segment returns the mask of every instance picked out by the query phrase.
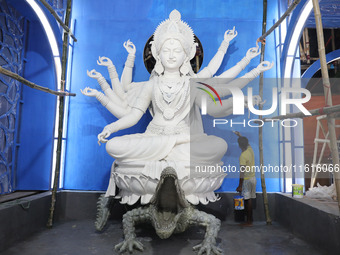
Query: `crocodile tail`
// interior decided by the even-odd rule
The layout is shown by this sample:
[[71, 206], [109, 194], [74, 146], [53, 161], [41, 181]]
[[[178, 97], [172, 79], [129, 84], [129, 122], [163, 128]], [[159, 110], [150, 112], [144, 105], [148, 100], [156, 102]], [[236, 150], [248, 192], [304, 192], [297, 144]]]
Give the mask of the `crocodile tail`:
[[96, 230], [101, 232], [104, 228], [110, 215], [111, 202], [112, 198], [113, 197], [105, 197], [105, 194], [103, 194], [98, 198], [97, 205], [97, 213], [96, 217], [95, 226]]

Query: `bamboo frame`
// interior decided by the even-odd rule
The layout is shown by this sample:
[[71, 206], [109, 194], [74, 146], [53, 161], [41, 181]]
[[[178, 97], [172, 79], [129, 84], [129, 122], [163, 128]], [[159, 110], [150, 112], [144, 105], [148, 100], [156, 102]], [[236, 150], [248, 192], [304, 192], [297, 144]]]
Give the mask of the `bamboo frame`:
[[[329, 132], [326, 132], [321, 121], [322, 120], [327, 118], [326, 114], [321, 116], [317, 117], [317, 124], [316, 135], [314, 141], [314, 147], [313, 162], [313, 166], [320, 164], [323, 158], [325, 149], [327, 145], [330, 150], [330, 140], [328, 139], [329, 135]], [[318, 173], [317, 171], [313, 171], [312, 173], [310, 185], [311, 188], [314, 187], [315, 183]], [[318, 147], [319, 143], [323, 144], [322, 145], [321, 151], [318, 159], [317, 161], [317, 157]], [[321, 129], [324, 139], [320, 138], [320, 129]], [[340, 125], [335, 125], [335, 128], [340, 128]], [[337, 140], [337, 145], [340, 141], [338, 140]]]
[[[329, 147], [329, 143], [327, 143], [327, 139], [329, 141], [328, 136], [329, 136], [329, 132], [326, 134], [323, 126], [320, 120], [325, 118], [326, 116], [325, 115], [317, 117], [317, 122], [316, 135], [314, 141], [314, 147], [313, 160], [312, 164], [314, 165], [316, 164], [319, 141], [320, 142], [322, 143], [322, 146], [320, 154], [318, 161], [318, 164], [320, 164], [323, 157], [326, 146], [327, 144]], [[314, 186], [317, 175], [317, 172], [312, 171], [310, 186], [310, 188], [313, 188]], [[320, 133], [320, 127], [325, 139], [322, 139], [318, 138]]]
[[[265, 39], [274, 29], [278, 27], [289, 14], [294, 10], [297, 5], [302, 0], [295, 0], [291, 5], [275, 24], [266, 32], [267, 7], [267, 0], [263, 0], [263, 17], [262, 36], [256, 40], [262, 42], [261, 51], [261, 63], [264, 59], [265, 45]], [[267, 192], [266, 191], [265, 179], [263, 169], [261, 166], [261, 183], [263, 194], [264, 203], [266, 219], [266, 223], [269, 225], [271, 224], [271, 220], [269, 212]], [[263, 158], [263, 130], [261, 125], [259, 128], [259, 147], [260, 161], [260, 165], [263, 166], [264, 159]], [[263, 73], [260, 74], [259, 94], [262, 99], [263, 97]], [[264, 117], [259, 116], [260, 121]], [[259, 109], [262, 110], [262, 105], [260, 105]]]
[[[327, 107], [319, 109], [312, 115], [318, 115], [323, 114], [328, 112], [325, 111], [336, 112], [340, 109], [326, 109], [332, 105], [332, 101], [328, 71], [325, 53], [323, 30], [321, 19], [321, 14], [318, 0], [312, 0], [313, 4], [316, 24], [318, 43], [319, 55], [324, 86], [325, 101]], [[331, 152], [332, 152], [333, 165], [339, 165], [339, 157], [337, 148], [335, 128], [335, 120], [331, 115], [327, 115], [327, 122], [329, 131]], [[301, 0], [295, 0], [287, 10], [275, 24], [265, 33], [256, 40], [265, 43], [265, 38], [277, 27], [281, 24], [284, 19], [296, 6]], [[339, 212], [340, 210], [340, 174], [338, 172], [334, 174], [338, 200]], [[284, 119], [292, 117], [301, 118], [305, 117], [303, 113], [297, 113], [293, 114], [289, 114], [285, 116], [278, 116], [270, 119]], [[262, 143], [262, 130], [261, 126], [259, 130], [260, 148], [260, 155], [261, 157]], [[260, 76], [260, 97], [261, 95], [261, 78]], [[268, 1], [264, 0], [264, 5], [265, 7]], [[306, 32], [306, 38], [309, 42], [308, 34]], [[307, 55], [307, 63], [309, 63], [308, 54]], [[265, 19], [262, 23], [265, 24]], [[269, 120], [269, 118], [264, 120]]]
[[[326, 58], [324, 42], [323, 28], [322, 24], [320, 8], [318, 0], [312, 0], [314, 9], [314, 13], [316, 25], [317, 36], [319, 55], [320, 60], [322, 77], [324, 86], [325, 102], [326, 106], [332, 106], [332, 101], [330, 85], [327, 65]], [[328, 115], [327, 118], [327, 122], [329, 134], [331, 153], [332, 157], [333, 165], [339, 165], [339, 156], [337, 146], [337, 142], [335, 128], [335, 119]], [[336, 191], [338, 200], [338, 207], [340, 212], [340, 172], [334, 172], [334, 182], [336, 187]]]
[[[40, 0], [40, 2], [44, 5], [57, 21], [63, 28], [65, 31], [65, 32], [69, 34], [76, 43], [77, 41], [77, 40], [75, 36], [72, 33], [68, 25], [64, 24], [62, 20], [60, 19], [58, 15], [50, 5], [44, 0]], [[65, 17], [65, 21], [66, 23], [66, 19]]]
[[18, 81], [25, 85], [26, 85], [34, 89], [35, 89], [51, 94], [58, 96], [76, 96], [76, 94], [74, 93], [70, 93], [62, 91], [55, 91], [45, 87], [40, 86], [34, 83], [29, 81], [15, 73], [12, 72], [0, 66], [0, 73], [1, 73]]
[[[59, 101], [59, 112], [58, 135], [57, 145], [56, 158], [56, 163], [54, 180], [52, 192], [50, 212], [47, 224], [47, 227], [50, 228], [53, 226], [53, 219], [56, 201], [56, 196], [59, 184], [60, 171], [61, 159], [62, 137], [63, 133], [64, 110], [65, 98], [60, 96]], [[63, 41], [62, 61], [61, 84], [62, 89], [66, 78], [66, 69], [68, 49], [68, 44], [69, 38], [67, 32], [64, 32]], [[69, 26], [71, 12], [72, 0], [67, 0], [67, 6], [65, 18], [65, 24]]]

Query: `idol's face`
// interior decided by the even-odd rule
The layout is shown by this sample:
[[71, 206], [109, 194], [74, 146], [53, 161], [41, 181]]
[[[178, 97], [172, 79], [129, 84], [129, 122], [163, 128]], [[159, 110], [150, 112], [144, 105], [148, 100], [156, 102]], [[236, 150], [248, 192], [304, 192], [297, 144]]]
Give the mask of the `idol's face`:
[[179, 71], [179, 69], [183, 63], [186, 57], [186, 55], [181, 44], [178, 40], [174, 39], [169, 39], [164, 42], [164, 43], [161, 49], [160, 54], [160, 58], [166, 72], [167, 71], [173, 72], [175, 71]]

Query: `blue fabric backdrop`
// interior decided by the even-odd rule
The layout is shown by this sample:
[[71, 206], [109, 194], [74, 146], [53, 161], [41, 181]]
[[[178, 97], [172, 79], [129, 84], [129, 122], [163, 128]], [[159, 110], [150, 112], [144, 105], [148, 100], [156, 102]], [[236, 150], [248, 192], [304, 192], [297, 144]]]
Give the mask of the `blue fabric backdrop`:
[[[108, 184], [110, 169], [113, 159], [107, 154], [103, 145], [99, 147], [97, 143], [97, 135], [102, 131], [103, 127], [116, 119], [95, 99], [84, 96], [79, 91], [87, 86], [99, 89], [97, 82], [86, 75], [86, 71], [94, 68], [109, 78], [105, 68], [95, 64], [99, 56], [106, 56], [112, 59], [120, 75], [127, 55], [122, 43], [129, 38], [137, 47], [136, 59], [133, 80], [138, 81], [148, 80], [149, 75], [143, 64], [142, 54], [145, 43], [152, 34], [159, 23], [168, 17], [169, 13], [174, 9], [180, 10], [183, 19], [190, 25], [202, 43], [204, 50], [204, 59], [203, 66], [206, 66], [217, 50], [223, 39], [224, 32], [236, 26], [238, 33], [229, 48], [218, 74], [239, 62], [250, 47], [254, 47], [256, 39], [260, 36], [262, 25], [262, 0], [228, 1], [153, 1], [149, 0], [143, 1], [132, 0], [124, 1], [96, 0], [73, 0], [73, 17], [75, 21], [75, 34], [78, 40], [74, 48], [71, 70], [71, 90], [78, 94], [76, 98], [71, 98], [69, 116], [64, 189], [93, 190], [105, 190]], [[279, 164], [278, 127], [264, 129], [265, 164]], [[238, 159], [240, 152], [237, 143], [237, 138], [230, 127], [224, 127], [217, 132], [222, 132], [229, 145], [228, 152], [223, 160], [229, 164], [238, 165]], [[256, 155], [256, 162], [258, 162], [258, 128], [238, 128], [240, 132], [248, 137]], [[273, 33], [267, 40], [265, 59], [275, 63], [279, 62], [275, 53], [275, 37]], [[117, 136], [130, 133], [143, 132], [150, 119], [150, 115], [146, 115], [137, 125], [127, 130], [117, 132]], [[268, 26], [272, 25], [277, 19], [278, 1], [268, 1]], [[234, 191], [238, 183], [238, 178], [227, 178], [220, 191]], [[279, 180], [275, 178], [267, 179], [267, 191], [279, 191]], [[241, 74], [241, 75], [260, 64], [258, 56], [251, 63]], [[275, 66], [272, 70], [266, 72], [265, 77], [276, 77], [279, 67]], [[271, 98], [271, 88], [265, 88], [266, 97]], [[207, 127], [208, 134], [214, 132]], [[257, 190], [261, 191], [260, 181]], [[240, 117], [234, 117], [236, 122]], [[255, 95], [258, 89], [254, 89]]]

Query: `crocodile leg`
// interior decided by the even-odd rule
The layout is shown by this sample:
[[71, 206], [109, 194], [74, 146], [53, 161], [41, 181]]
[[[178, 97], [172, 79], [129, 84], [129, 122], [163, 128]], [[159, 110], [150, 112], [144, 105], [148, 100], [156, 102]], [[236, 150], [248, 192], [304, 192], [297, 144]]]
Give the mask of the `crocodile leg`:
[[196, 254], [201, 255], [205, 253], [208, 254], [213, 254], [220, 255], [222, 252], [222, 250], [216, 246], [216, 240], [221, 223], [219, 219], [212, 215], [195, 209], [191, 215], [191, 219], [189, 220], [189, 224], [192, 225], [198, 225], [206, 227], [206, 231], [204, 239], [202, 243], [198, 245], [193, 247], [193, 250], [199, 252]]
[[143, 244], [140, 242], [136, 240], [135, 228], [135, 224], [142, 222], [148, 221], [152, 220], [151, 219], [149, 212], [149, 208], [146, 208], [140, 207], [127, 212], [123, 216], [123, 221], [124, 241], [123, 241], [115, 246], [115, 249], [122, 253], [122, 252], [126, 251], [133, 252], [133, 248], [138, 250], [143, 251]]

